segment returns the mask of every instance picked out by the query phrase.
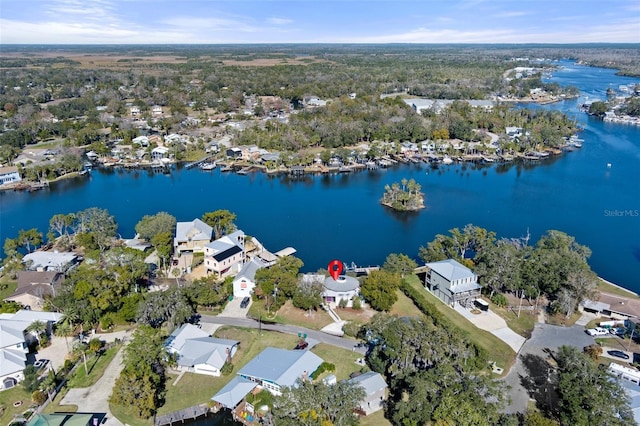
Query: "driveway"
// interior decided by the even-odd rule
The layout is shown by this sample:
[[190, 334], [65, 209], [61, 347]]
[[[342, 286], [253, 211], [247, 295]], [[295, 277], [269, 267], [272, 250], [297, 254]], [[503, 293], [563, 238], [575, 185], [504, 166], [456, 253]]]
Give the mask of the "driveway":
[[[118, 426], [122, 425], [113, 415], [109, 409], [109, 400], [117, 378], [124, 367], [122, 363], [124, 350], [124, 345], [115, 356], [105, 371], [102, 377], [91, 387], [70, 389], [60, 402], [60, 405], [77, 405], [77, 412], [103, 412], [107, 413], [107, 418], [106, 425], [111, 425]], [[125, 338], [125, 346], [127, 340]], [[84, 368], [80, 366], [77, 368]]]
[[[534, 397], [541, 398], [550, 401], [553, 396], [553, 389], [547, 388], [550, 384], [546, 378], [551, 374], [553, 361], [550, 360], [549, 350], [556, 351], [559, 347], [565, 345], [581, 348], [595, 343], [594, 339], [585, 333], [583, 326], [564, 327], [547, 324], [536, 324], [530, 339], [525, 342], [517, 356], [515, 364], [503, 380], [510, 388], [509, 394], [511, 402], [505, 409], [506, 413], [526, 412], [528, 401]], [[531, 394], [524, 385], [538, 390]]]
[[458, 304], [456, 304], [454, 309], [478, 328], [488, 331], [509, 345], [516, 353], [520, 350], [526, 339], [519, 335], [509, 328], [503, 318], [491, 311], [482, 312], [478, 314], [472, 314], [469, 310]]
[[243, 297], [235, 297], [226, 304], [224, 309], [220, 314], [220, 316], [227, 317], [242, 318], [246, 318], [248, 312], [250, 307], [253, 302], [251, 298], [249, 304], [246, 308], [241, 308], [240, 305], [242, 301]]

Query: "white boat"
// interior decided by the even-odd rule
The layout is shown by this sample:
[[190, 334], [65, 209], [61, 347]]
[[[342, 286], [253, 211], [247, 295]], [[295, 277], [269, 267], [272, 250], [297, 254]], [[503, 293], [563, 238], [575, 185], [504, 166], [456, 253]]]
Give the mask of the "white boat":
[[442, 163], [445, 164], [452, 164], [453, 162], [453, 160], [448, 156], [444, 156], [443, 160], [442, 158]]
[[218, 165], [214, 162], [210, 163], [206, 162], [204, 163], [203, 163], [199, 166], [201, 170], [203, 170], [207, 171], [215, 169], [217, 166]]

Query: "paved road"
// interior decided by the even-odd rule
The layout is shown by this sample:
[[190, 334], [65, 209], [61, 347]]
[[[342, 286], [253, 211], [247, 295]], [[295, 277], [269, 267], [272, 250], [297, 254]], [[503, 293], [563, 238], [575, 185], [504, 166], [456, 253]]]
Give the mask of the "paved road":
[[[508, 413], [525, 412], [530, 396], [522, 382], [524, 378], [532, 380], [540, 387], [546, 382], [546, 375], [549, 370], [545, 361], [549, 356], [546, 352], [547, 349], [556, 350], [563, 345], [573, 346], [581, 348], [595, 343], [594, 339], [585, 333], [583, 326], [564, 327], [547, 324], [536, 324], [530, 339], [525, 342], [517, 356], [515, 364], [504, 379], [505, 383], [511, 387], [509, 394], [512, 402], [504, 409]], [[536, 374], [535, 369], [541, 370]]]
[[260, 326], [264, 330], [276, 331], [296, 335], [299, 333], [306, 333], [307, 337], [323, 343], [350, 350], [354, 350], [364, 354], [365, 348], [354, 348], [358, 341], [354, 339], [346, 337], [340, 337], [324, 333], [320, 331], [308, 329], [300, 326], [281, 324], [267, 324], [263, 323], [260, 325], [259, 321], [247, 318], [241, 318], [217, 316], [212, 316], [202, 315], [200, 319], [201, 323], [219, 324], [258, 329]]

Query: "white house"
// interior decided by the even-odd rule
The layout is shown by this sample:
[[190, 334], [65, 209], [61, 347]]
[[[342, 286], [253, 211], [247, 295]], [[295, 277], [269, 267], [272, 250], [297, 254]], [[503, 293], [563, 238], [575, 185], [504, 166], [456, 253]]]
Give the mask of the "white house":
[[322, 364], [323, 360], [312, 352], [305, 350], [290, 350], [268, 347], [246, 364], [243, 368], [238, 371], [238, 375], [242, 378], [256, 383], [261, 387], [268, 390], [275, 395], [280, 395], [283, 386], [289, 387], [294, 386], [297, 380], [308, 380], [310, 375]]
[[148, 137], [143, 135], [144, 136], [139, 136], [135, 138], [133, 138], [131, 142], [135, 145], [139, 145], [143, 147], [148, 147], [150, 143]]
[[176, 227], [176, 233], [174, 239], [174, 252], [177, 254], [184, 252], [197, 252], [201, 253], [205, 251], [205, 245], [211, 242], [213, 234], [213, 228], [199, 219], [195, 219], [190, 222], [177, 222]]
[[17, 182], [21, 180], [21, 178], [17, 167], [13, 166], [8, 166], [6, 167], [0, 167], [0, 186], [6, 184]]
[[161, 160], [168, 157], [169, 152], [169, 148], [165, 147], [156, 147], [152, 150], [151, 155], [151, 159], [154, 160]]
[[361, 402], [359, 406], [359, 412], [364, 415], [368, 415], [384, 408], [384, 405], [387, 398], [387, 384], [383, 377], [378, 373], [370, 371], [362, 374], [349, 380], [350, 382], [359, 386], [365, 390], [365, 397]]
[[325, 303], [334, 306], [340, 303], [341, 299], [347, 301], [347, 307], [351, 307], [353, 304], [353, 299], [359, 296], [360, 283], [356, 278], [342, 275], [336, 281], [331, 277], [326, 277], [322, 275], [307, 275], [309, 274], [303, 276], [303, 280], [322, 280], [323, 288], [324, 288], [322, 296]]
[[62, 318], [62, 314], [47, 312], [40, 312], [25, 310], [21, 310], [13, 314], [0, 314], [0, 390], [11, 388], [24, 379], [24, 374], [23, 370], [25, 369], [29, 344], [36, 338], [25, 330], [35, 321], [41, 321], [47, 323], [47, 332], [50, 333], [52, 325]]
[[444, 261], [426, 263], [425, 288], [434, 294], [444, 302], [452, 306], [457, 302], [462, 305], [466, 305], [470, 303], [481, 294], [481, 287], [477, 281], [477, 276], [469, 269], [453, 259], [443, 260]]
[[267, 266], [264, 262], [257, 257], [254, 256], [250, 261], [244, 264], [236, 276], [233, 281], [233, 295], [237, 298], [242, 298], [250, 295], [255, 287], [255, 274], [257, 270]]
[[152, 107], [152, 114], [155, 115], [161, 115], [163, 114], [163, 110], [161, 106], [160, 106], [157, 105]]
[[222, 237], [204, 246], [204, 251], [205, 257], [204, 262], [207, 273], [213, 272], [217, 273], [219, 277], [231, 273], [238, 272], [245, 260], [245, 235], [243, 231], [238, 230], [230, 234]]
[[169, 353], [177, 355], [177, 370], [213, 376], [220, 376], [222, 367], [228, 361], [235, 355], [240, 342], [233, 340], [213, 338], [196, 326], [191, 324], [183, 324], [170, 335], [165, 342], [165, 346]]
[[27, 270], [34, 271], [51, 271], [65, 273], [79, 263], [79, 258], [77, 254], [72, 252], [53, 252], [37, 251], [26, 255], [25, 255], [22, 260], [25, 265]]

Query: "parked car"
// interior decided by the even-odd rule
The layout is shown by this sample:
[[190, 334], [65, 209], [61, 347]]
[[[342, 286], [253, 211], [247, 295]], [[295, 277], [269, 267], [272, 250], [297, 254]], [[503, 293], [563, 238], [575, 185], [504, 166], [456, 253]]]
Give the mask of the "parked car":
[[244, 309], [245, 308], [249, 305], [250, 299], [249, 297], [244, 297], [241, 302], [240, 305], [240, 307]]
[[40, 368], [45, 367], [48, 363], [49, 361], [46, 359], [39, 359], [41, 360], [36, 360], [33, 365], [35, 366], [33, 367]]
[[609, 335], [609, 331], [607, 329], [599, 327], [597, 327], [590, 329], [586, 330], [587, 334], [588, 334], [591, 336], [596, 336]]
[[607, 352], [607, 353], [612, 356], [627, 360], [630, 359], [630, 356], [624, 352], [619, 350], [611, 350]]
[[307, 348], [308, 346], [308, 342], [306, 341], [302, 341], [298, 343], [294, 349], [295, 350], [303, 350]]
[[625, 334], [626, 333], [626, 329], [617, 327], [618, 328], [613, 328], [609, 329], [609, 332], [614, 335], [621, 336]]

